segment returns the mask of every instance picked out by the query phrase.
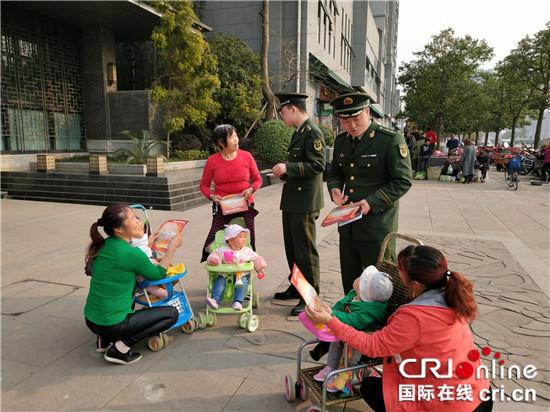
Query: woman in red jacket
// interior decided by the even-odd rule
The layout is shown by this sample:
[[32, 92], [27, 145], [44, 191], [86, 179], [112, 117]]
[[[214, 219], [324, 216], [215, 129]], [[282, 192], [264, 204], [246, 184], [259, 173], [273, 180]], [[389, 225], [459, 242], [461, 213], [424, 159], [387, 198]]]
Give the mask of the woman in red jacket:
[[[254, 217], [259, 213], [254, 207], [252, 194], [261, 187], [262, 181], [256, 162], [250, 153], [239, 149], [239, 139], [235, 127], [228, 124], [216, 126], [213, 133], [214, 143], [222, 150], [209, 157], [205, 165], [200, 185], [200, 189], [203, 195], [213, 202], [213, 218], [211, 228], [204, 245], [201, 262], [206, 260], [210, 252], [208, 248], [213, 241], [217, 231], [223, 229], [233, 218], [243, 216], [247, 227], [250, 231], [251, 245], [255, 251], [255, 240]], [[249, 207], [247, 211], [224, 215], [219, 205], [221, 198], [232, 194], [238, 194], [248, 199]], [[209, 188], [214, 181], [214, 191]]]
[[364, 354], [373, 357], [384, 357], [384, 378], [371, 377], [364, 379], [361, 388], [361, 395], [374, 411], [422, 411], [426, 410], [479, 412], [492, 410], [492, 400], [485, 401], [490, 384], [481, 373], [478, 379], [475, 372], [481, 363], [472, 338], [468, 325], [478, 315], [472, 283], [459, 273], [449, 270], [447, 261], [441, 251], [429, 246], [409, 246], [401, 251], [398, 256], [399, 273], [402, 280], [413, 292], [414, 300], [398, 309], [389, 319], [386, 327], [371, 335], [356, 330], [342, 323], [325, 308], [306, 307], [306, 315], [315, 323], [326, 324], [336, 336]]

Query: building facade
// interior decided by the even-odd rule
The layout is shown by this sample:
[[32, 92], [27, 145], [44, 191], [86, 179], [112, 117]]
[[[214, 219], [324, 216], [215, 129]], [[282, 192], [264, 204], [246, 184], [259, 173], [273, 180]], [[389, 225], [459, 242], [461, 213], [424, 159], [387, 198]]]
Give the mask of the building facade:
[[155, 136], [155, 119], [148, 90], [119, 91], [117, 85], [116, 44], [149, 41], [153, 29], [159, 21], [159, 17], [147, 2], [133, 1], [86, 1], [78, 2], [2, 1], [2, 44], [2, 91], [1, 114], [2, 123], [0, 143], [3, 170], [28, 169], [28, 161], [24, 158], [35, 159], [34, 153], [45, 152], [60, 153], [89, 152], [112, 153], [115, 148], [127, 146], [129, 142], [119, 133], [127, 128], [139, 134], [145, 129]]
[[[359, 91], [370, 94], [373, 104], [373, 115], [388, 126], [393, 126], [393, 117], [399, 110], [399, 93], [396, 87], [396, 54], [399, 1], [346, 1], [324, 0], [315, 1], [297, 0], [293, 1], [269, 1], [269, 70], [273, 91], [281, 91], [305, 93], [309, 95], [308, 111], [316, 117], [317, 121], [331, 127], [335, 126], [331, 108], [328, 102], [340, 94]], [[260, 52], [262, 43], [262, 22], [261, 18], [262, 2], [258, 1], [203, 1], [202, 21], [216, 31], [235, 36], [247, 43], [255, 52]]]

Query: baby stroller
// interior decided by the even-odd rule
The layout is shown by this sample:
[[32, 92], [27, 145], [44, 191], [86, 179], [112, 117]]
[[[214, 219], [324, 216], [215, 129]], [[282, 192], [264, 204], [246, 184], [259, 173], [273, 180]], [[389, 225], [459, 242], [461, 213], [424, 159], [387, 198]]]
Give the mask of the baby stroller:
[[[353, 401], [361, 398], [359, 391], [351, 385], [351, 379], [346, 385], [342, 392], [331, 393], [327, 391], [327, 383], [333, 377], [343, 372], [355, 372], [359, 381], [375, 370], [380, 377], [383, 371], [375, 366], [382, 365], [384, 359], [363, 356], [359, 365], [347, 366], [347, 356], [344, 356], [344, 367], [332, 370], [327, 375], [323, 383], [316, 381], [312, 378], [325, 366], [322, 365], [304, 369], [301, 368], [301, 355], [304, 348], [309, 345], [318, 344], [322, 341], [334, 341], [338, 339], [327, 330], [316, 330], [315, 324], [311, 326], [306, 324], [305, 312], [300, 317], [305, 326], [317, 336], [317, 338], [303, 343], [298, 349], [297, 358], [297, 378], [295, 382], [292, 375], [287, 375], [285, 379], [286, 397], [289, 402], [295, 401], [297, 393], [302, 400], [308, 400], [311, 389], [316, 399], [320, 401], [321, 405], [314, 405], [308, 408], [307, 412], [320, 411], [325, 411], [327, 407], [338, 404]], [[403, 283], [399, 275], [399, 271], [396, 264], [385, 258], [386, 250], [391, 250], [391, 238], [401, 238], [417, 245], [423, 245], [421, 241], [404, 234], [396, 233], [389, 233], [383, 241], [376, 265], [377, 269], [390, 275], [393, 283], [393, 292], [388, 304], [384, 318], [384, 324], [377, 326], [371, 333], [383, 327], [387, 320], [397, 308], [408, 301], [410, 296], [410, 291]], [[348, 345], [345, 343], [343, 353], [348, 354]]]
[[[253, 292], [254, 266], [253, 262], [236, 264], [232, 263], [216, 265], [216, 266], [206, 264], [206, 268], [209, 277], [206, 296], [211, 298], [212, 287], [220, 272], [226, 273], [226, 286], [221, 302], [232, 302], [234, 295], [234, 288], [235, 276], [237, 272], [251, 272], [249, 281], [242, 310], [240, 311], [235, 310], [230, 307], [221, 307], [214, 309], [208, 306], [206, 308], [206, 313], [199, 312], [196, 317], [198, 329], [203, 329], [207, 326], [215, 326], [217, 322], [216, 313], [240, 314], [238, 321], [239, 326], [246, 329], [250, 332], [256, 331], [259, 326], [259, 316], [252, 314], [252, 309], [259, 307], [259, 294]], [[225, 230], [220, 230], [216, 233], [214, 241], [210, 248], [210, 252], [224, 245]], [[229, 224], [237, 224], [246, 229], [246, 226], [243, 218], [239, 217], [231, 220]], [[250, 237], [247, 235], [247, 246], [250, 247]]]
[[[178, 321], [170, 328], [172, 329], [181, 326], [184, 333], [190, 334], [196, 329], [196, 325], [190, 304], [180, 279], [187, 274], [187, 268], [181, 273], [166, 277], [157, 281], [146, 281], [136, 283], [136, 292], [134, 298], [134, 303], [148, 308], [162, 306], [173, 306], [178, 310], [179, 314]], [[159, 335], [150, 337], [147, 342], [149, 349], [156, 352], [168, 344], [169, 340], [165, 331]], [[164, 299], [160, 299], [146, 292], [146, 288], [151, 285], [165, 285], [168, 296]], [[135, 210], [140, 210], [144, 216], [144, 224], [148, 237], [151, 233], [150, 225], [145, 206], [138, 204], [129, 206]], [[179, 285], [178, 291], [173, 287]]]

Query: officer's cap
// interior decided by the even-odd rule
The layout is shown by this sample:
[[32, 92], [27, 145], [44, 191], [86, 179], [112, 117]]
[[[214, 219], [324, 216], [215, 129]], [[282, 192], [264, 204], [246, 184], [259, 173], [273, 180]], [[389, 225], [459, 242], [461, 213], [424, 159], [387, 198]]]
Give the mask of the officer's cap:
[[351, 93], [342, 95], [336, 98], [330, 102], [334, 109], [335, 114], [342, 118], [350, 118], [358, 116], [363, 112], [365, 108], [369, 107], [370, 103], [369, 95], [364, 93]]
[[287, 104], [305, 103], [308, 97], [308, 95], [307, 94], [297, 93], [274, 93], [274, 94], [277, 98], [279, 101], [279, 107], [282, 107]]

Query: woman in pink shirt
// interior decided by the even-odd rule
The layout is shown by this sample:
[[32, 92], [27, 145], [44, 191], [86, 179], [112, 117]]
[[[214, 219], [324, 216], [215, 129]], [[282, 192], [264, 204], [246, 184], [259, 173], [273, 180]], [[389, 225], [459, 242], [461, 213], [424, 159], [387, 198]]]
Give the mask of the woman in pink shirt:
[[[262, 181], [255, 161], [250, 153], [239, 149], [239, 139], [235, 127], [226, 124], [215, 127], [213, 134], [213, 139], [217, 146], [221, 148], [221, 151], [210, 156], [205, 165], [200, 185], [200, 190], [205, 197], [213, 201], [213, 218], [211, 228], [204, 245], [201, 262], [205, 261], [210, 253], [209, 248], [217, 231], [223, 229], [233, 218], [241, 216], [244, 218], [247, 228], [250, 229], [251, 246], [255, 251], [255, 241], [254, 218], [259, 212], [254, 209], [253, 194], [261, 187]], [[227, 215], [223, 215], [219, 203], [222, 198], [232, 194], [242, 195], [249, 202], [249, 208], [245, 211]], [[214, 191], [209, 188], [214, 181]]]
[[477, 377], [477, 371], [481, 363], [468, 325], [478, 314], [472, 283], [459, 273], [448, 269], [448, 262], [440, 250], [429, 246], [408, 246], [398, 254], [399, 274], [405, 285], [413, 291], [413, 300], [397, 309], [383, 329], [370, 335], [342, 323], [325, 308], [306, 307], [306, 316], [316, 324], [326, 324], [337, 337], [368, 356], [384, 358], [383, 377], [366, 377], [361, 386], [361, 395], [374, 411], [423, 411], [428, 410], [454, 412], [486, 412], [492, 409], [488, 382], [483, 372]]

